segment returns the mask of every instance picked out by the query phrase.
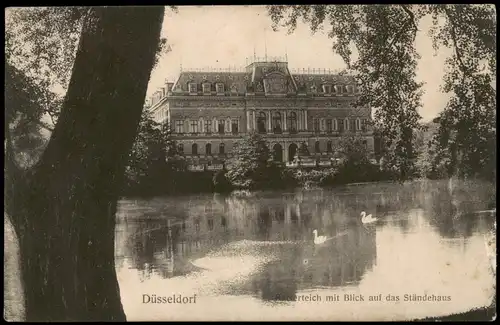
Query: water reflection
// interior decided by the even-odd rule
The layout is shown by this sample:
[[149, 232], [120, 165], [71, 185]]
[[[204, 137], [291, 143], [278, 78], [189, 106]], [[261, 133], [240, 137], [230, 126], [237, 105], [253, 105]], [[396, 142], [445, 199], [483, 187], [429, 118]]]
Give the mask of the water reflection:
[[261, 273], [256, 274], [251, 281], [253, 293], [264, 300], [279, 301], [294, 301], [298, 290], [321, 287], [336, 287], [357, 284], [361, 279], [365, 271], [371, 269], [376, 259], [376, 248], [375, 231], [362, 228], [349, 228], [338, 234], [334, 238], [319, 246], [311, 243], [301, 244], [288, 244], [278, 245], [273, 248], [278, 255], [278, 260], [265, 265]]
[[[492, 213], [491, 193], [495, 190], [482, 184], [451, 184], [447, 182], [417, 182], [401, 184], [369, 184], [332, 190], [301, 191], [286, 193], [263, 192], [244, 195], [205, 195], [158, 199], [140, 202], [122, 201], [117, 228], [117, 268], [123, 268], [127, 263], [140, 274], [141, 282], [152, 278], [167, 279], [191, 276], [198, 273], [210, 272], [223, 274], [224, 281], [217, 284], [219, 291], [227, 295], [251, 295], [263, 301], [294, 302], [299, 292], [361, 286], [363, 281], [389, 287], [412, 272], [419, 279], [434, 275], [425, 275], [430, 265], [425, 265], [425, 261], [409, 260], [407, 256], [415, 244], [422, 247], [418, 252], [460, 249], [452, 254], [471, 254], [466, 248], [469, 241], [476, 244], [477, 238], [492, 229], [496, 213]], [[359, 215], [362, 210], [381, 219], [377, 225], [362, 226]], [[332, 239], [321, 245], [314, 245], [313, 240], [313, 229]], [[403, 274], [394, 277], [386, 276], [394, 269], [404, 269]], [[431, 241], [434, 235], [439, 237], [440, 241]], [[471, 255], [464, 260], [476, 258]]]

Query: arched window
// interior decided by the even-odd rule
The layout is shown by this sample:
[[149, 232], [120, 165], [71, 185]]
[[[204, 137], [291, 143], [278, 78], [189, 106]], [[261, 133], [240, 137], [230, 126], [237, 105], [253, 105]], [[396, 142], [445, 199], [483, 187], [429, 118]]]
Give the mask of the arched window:
[[356, 130], [356, 120], [354, 119], [349, 119], [349, 130], [353, 132], [357, 131]]
[[291, 112], [289, 115], [289, 129], [290, 133], [296, 133], [297, 131], [297, 115], [295, 112]]
[[327, 119], [326, 122], [326, 130], [329, 134], [330, 133], [333, 131], [333, 123], [332, 121], [334, 120], [330, 119]]
[[196, 143], [192, 144], [192, 155], [198, 155], [198, 147]]
[[283, 157], [283, 150], [281, 145], [279, 144], [275, 144], [273, 147], [273, 160], [275, 161], [282, 162]]
[[338, 122], [338, 130], [340, 133], [344, 132], [345, 128], [344, 123], [344, 119], [339, 119]]
[[332, 153], [332, 141], [328, 141], [327, 144], [327, 151], [328, 153]]
[[206, 156], [207, 155], [211, 155], [211, 144], [209, 143], [207, 143], [205, 147]]
[[181, 156], [184, 152], [184, 148], [183, 144], [178, 144], [178, 147], [177, 148], [180, 155], [181, 153]]
[[362, 132], [367, 132], [368, 121], [367, 119], [363, 119], [361, 122], [361, 128]]
[[320, 147], [320, 143], [321, 142], [317, 141], [315, 143], [315, 153], [319, 153], [321, 152]]
[[279, 112], [275, 112], [274, 114], [273, 112], [273, 132], [276, 133], [282, 133], [281, 124], [281, 115]]
[[204, 93], [210, 93], [211, 89], [211, 84], [206, 82], [202, 84], [203, 92]]
[[318, 118], [314, 118], [313, 121], [313, 127], [314, 133], [320, 133], [320, 119]]
[[218, 121], [218, 133], [220, 134], [224, 134], [225, 130], [225, 121], [222, 119]]
[[223, 155], [224, 153], [225, 155], [225, 147], [224, 143], [221, 143], [219, 146], [219, 154]]
[[260, 112], [257, 120], [258, 128], [258, 133], [266, 133], [266, 115], [264, 112]]

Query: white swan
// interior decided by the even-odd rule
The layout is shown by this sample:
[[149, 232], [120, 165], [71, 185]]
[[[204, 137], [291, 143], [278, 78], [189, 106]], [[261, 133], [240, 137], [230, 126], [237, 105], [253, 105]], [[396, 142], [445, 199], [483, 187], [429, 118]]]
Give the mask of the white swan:
[[371, 214], [367, 215], [366, 214], [363, 210], [361, 213], [361, 220], [363, 224], [372, 223], [377, 221], [379, 219], [372, 217], [372, 215]]
[[325, 236], [317, 236], [318, 232], [316, 229], [313, 231], [314, 237], [314, 244], [320, 244], [324, 243], [327, 239], [327, 237]]

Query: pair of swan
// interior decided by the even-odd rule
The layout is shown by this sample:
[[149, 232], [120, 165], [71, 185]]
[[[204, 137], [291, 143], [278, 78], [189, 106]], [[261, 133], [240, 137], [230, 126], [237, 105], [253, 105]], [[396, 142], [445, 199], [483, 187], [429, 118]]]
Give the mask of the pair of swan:
[[[371, 214], [367, 215], [366, 215], [365, 211], [362, 211], [360, 215], [361, 217], [361, 221], [363, 224], [367, 224], [376, 222], [378, 219], [373, 217]], [[318, 232], [315, 228], [315, 230], [313, 230], [314, 240], [314, 244], [321, 244], [325, 242], [329, 239], [333, 238], [334, 237], [328, 238], [325, 236], [318, 236]]]

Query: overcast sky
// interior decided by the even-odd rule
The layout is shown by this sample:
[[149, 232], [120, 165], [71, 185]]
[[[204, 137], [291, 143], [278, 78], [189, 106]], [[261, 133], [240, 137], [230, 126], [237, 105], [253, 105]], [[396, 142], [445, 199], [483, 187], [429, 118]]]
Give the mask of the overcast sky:
[[[308, 26], [300, 22], [293, 34], [288, 35], [285, 29], [274, 32], [271, 27], [272, 22], [266, 11], [265, 6], [180, 6], [176, 14], [167, 8], [161, 36], [167, 37], [172, 51], [163, 57], [152, 74], [148, 90], [148, 97], [164, 84], [165, 78], [174, 81], [178, 77], [181, 64], [184, 70], [191, 68], [226, 68], [230, 66], [245, 67], [245, 57], [252, 57], [255, 51], [257, 56], [264, 56], [267, 48], [267, 56], [288, 56], [289, 68], [343, 69], [345, 66], [341, 58], [331, 50], [332, 42], [328, 38], [326, 32], [320, 31], [312, 35]], [[451, 51], [445, 49], [435, 54], [430, 39], [427, 35], [430, 19], [423, 19], [416, 42], [418, 52], [421, 56], [418, 69], [418, 78], [426, 83], [424, 87], [423, 106], [420, 112], [425, 122], [431, 119], [442, 110], [447, 101], [447, 97], [439, 91], [444, 71], [444, 61]]]

